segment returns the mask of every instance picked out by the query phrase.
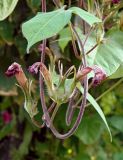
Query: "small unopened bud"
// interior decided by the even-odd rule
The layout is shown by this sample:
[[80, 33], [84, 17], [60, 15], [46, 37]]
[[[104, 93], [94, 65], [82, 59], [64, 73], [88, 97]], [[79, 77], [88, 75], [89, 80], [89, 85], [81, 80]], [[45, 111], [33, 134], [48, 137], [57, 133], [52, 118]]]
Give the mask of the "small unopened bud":
[[106, 72], [100, 67], [96, 65], [93, 67], [93, 70], [95, 74], [95, 77], [94, 75], [92, 82], [93, 80], [93, 85], [95, 86], [99, 85], [102, 81], [106, 79]]
[[112, 0], [113, 5], [114, 4], [117, 4], [121, 1], [119, 0]]
[[15, 76], [20, 86], [24, 87], [25, 85], [26, 87], [27, 79], [21, 67], [22, 66], [15, 62], [14, 63], [10, 65], [6, 72], [5, 71], [6, 76], [10, 77]]
[[78, 81], [82, 81], [80, 80], [84, 79], [85, 76], [93, 70], [93, 68], [91, 67], [87, 67], [85, 68], [81, 68], [83, 69], [79, 70], [76, 76], [76, 78]]
[[40, 62], [37, 62], [35, 63], [31, 66], [29, 66], [28, 71], [33, 74], [37, 74], [39, 72], [40, 66]]
[[6, 124], [10, 123], [12, 119], [12, 115], [7, 111], [4, 111], [2, 114], [2, 118], [5, 124]]

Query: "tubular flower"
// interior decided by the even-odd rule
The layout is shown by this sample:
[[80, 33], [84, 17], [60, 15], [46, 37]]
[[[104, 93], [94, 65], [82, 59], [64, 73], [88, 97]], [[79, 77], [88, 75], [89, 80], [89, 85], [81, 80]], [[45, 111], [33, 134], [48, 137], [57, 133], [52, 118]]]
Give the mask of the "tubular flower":
[[11, 64], [5, 73], [6, 75], [6, 76], [10, 77], [15, 76], [20, 86], [22, 87], [26, 86], [27, 80], [27, 79], [21, 67], [22, 66], [17, 63], [15, 62]]
[[[17, 81], [19, 84], [18, 86], [21, 88], [24, 94], [25, 98], [24, 107], [26, 111], [27, 111], [31, 118], [33, 118], [38, 112], [37, 106], [37, 102], [32, 96], [31, 90], [32, 82], [33, 81], [28, 80], [25, 75], [21, 67], [22, 66], [15, 62], [12, 64], [11, 64], [5, 73], [8, 77], [10, 77], [15, 76], [17, 80]], [[37, 74], [38, 69], [35, 68], [38, 66], [34, 65], [30, 70], [32, 71], [30, 72], [36, 72]]]

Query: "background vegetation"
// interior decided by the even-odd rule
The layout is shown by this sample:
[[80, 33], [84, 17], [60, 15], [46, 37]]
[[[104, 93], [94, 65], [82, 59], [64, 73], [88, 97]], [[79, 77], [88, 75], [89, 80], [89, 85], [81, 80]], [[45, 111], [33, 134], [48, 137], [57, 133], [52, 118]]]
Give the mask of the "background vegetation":
[[[112, 143], [111, 143], [109, 135], [101, 119], [92, 106], [87, 107], [84, 115], [83, 119], [79, 128], [75, 134], [69, 138], [65, 140], [60, 140], [55, 138], [51, 131], [46, 128], [38, 129], [32, 124], [28, 115], [23, 108], [24, 99], [23, 94], [18, 87], [14, 86], [16, 82], [14, 78], [8, 79], [4, 74], [9, 65], [14, 62], [17, 62], [22, 65], [26, 73], [29, 65], [31, 65], [40, 59], [40, 55], [37, 49], [32, 49], [30, 54], [26, 54], [26, 49], [27, 43], [22, 35], [21, 26], [23, 22], [29, 19], [39, 12], [41, 7], [40, 0], [19, 0], [16, 7], [10, 16], [6, 19], [0, 22], [0, 116], [0, 159], [3, 160], [73, 160], [123, 160], [123, 88], [123, 83], [120, 82], [119, 85], [109, 92], [98, 101], [100, 105], [105, 114], [112, 133], [113, 139]], [[70, 41], [64, 49], [64, 43], [58, 45], [58, 41], [54, 43], [54, 39], [51, 39], [50, 47], [56, 55], [57, 59], [58, 58], [64, 59], [64, 65], [67, 67], [72, 64], [77, 64], [78, 62], [72, 53], [73, 52]], [[118, 79], [114, 80], [108, 80], [99, 86], [94, 88], [90, 91], [95, 98], [102, 94], [112, 86], [117, 83]], [[64, 105], [62, 109], [56, 118], [55, 125], [59, 127], [61, 131], [65, 130], [64, 121], [64, 116], [66, 109], [67, 105]], [[122, 10], [122, 6], [118, 11], [120, 14], [115, 14], [113, 20], [110, 21], [111, 26], [117, 26], [117, 22], [121, 21], [120, 16]], [[36, 76], [32, 78], [27, 72], [27, 76], [34, 80], [34, 84], [33, 89], [38, 98], [39, 89], [38, 88], [38, 80]], [[47, 3], [47, 8], [50, 12], [55, 9], [54, 4], [49, 0]], [[123, 73], [122, 68], [117, 75], [121, 75], [117, 77], [122, 77]], [[42, 115], [40, 103], [39, 100], [38, 107]], [[73, 6], [77, 4], [77, 2], [73, 0], [72, 3]], [[64, 32], [61, 32], [61, 37], [65, 36]], [[109, 30], [109, 22], [106, 29]], [[120, 42], [117, 42], [119, 45], [118, 46], [120, 49]], [[122, 33], [122, 24], [120, 27]], [[68, 4], [67, 0], [65, 3]], [[122, 52], [123, 55], [123, 49]]]

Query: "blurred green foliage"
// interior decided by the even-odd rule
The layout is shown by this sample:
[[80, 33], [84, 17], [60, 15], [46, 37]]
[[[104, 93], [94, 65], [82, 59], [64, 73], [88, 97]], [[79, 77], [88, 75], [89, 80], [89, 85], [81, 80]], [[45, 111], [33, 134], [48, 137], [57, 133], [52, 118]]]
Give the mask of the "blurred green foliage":
[[[7, 79], [4, 74], [7, 68], [11, 63], [15, 61], [21, 64], [26, 72], [27, 67], [40, 59], [40, 55], [36, 49], [32, 49], [30, 54], [26, 54], [26, 48], [27, 42], [23, 37], [21, 31], [21, 26], [23, 22], [34, 16], [36, 12], [40, 11], [40, 0], [19, 0], [14, 11], [8, 18], [3, 21], [0, 21], [0, 116], [0, 160], [69, 160], [123, 160], [123, 88], [123, 84], [121, 84], [112, 91], [108, 93], [102, 98], [98, 101], [103, 110], [107, 118], [113, 137], [112, 144], [110, 141], [109, 136], [102, 121], [99, 116], [96, 112], [91, 106], [87, 107], [82, 121], [77, 132], [72, 136], [69, 139], [63, 140], [56, 139], [51, 132], [46, 128], [39, 129], [34, 126], [31, 122], [29, 117], [23, 108], [24, 98], [22, 92], [15, 85], [15, 78]], [[52, 43], [48, 45], [56, 52], [56, 56], [63, 58], [65, 57], [66, 61], [64, 62], [66, 66], [73, 64], [77, 65], [78, 62], [72, 53], [71, 45], [68, 38], [68, 42], [64, 44], [59, 43], [62, 47], [58, 49], [58, 43], [56, 42], [54, 47]], [[91, 90], [92, 95], [96, 98], [102, 93], [116, 83], [117, 80], [109, 80], [98, 87]], [[63, 105], [64, 109], [59, 111], [60, 113], [56, 119], [55, 124], [61, 132], [65, 130], [63, 117], [65, 116], [66, 106], [67, 105]], [[6, 123], [7, 116], [4, 120], [3, 113], [8, 112], [12, 116], [12, 120], [8, 123]], [[34, 89], [36, 96], [39, 93], [37, 77], [35, 77], [35, 83]], [[54, 6], [51, 0], [47, 1], [48, 10], [53, 10]], [[41, 120], [42, 113], [40, 104], [40, 100], [38, 106], [40, 113], [36, 118]], [[60, 33], [61, 38], [65, 38], [65, 33], [64, 31]], [[29, 75], [27, 72], [27, 76], [34, 80], [34, 78]], [[72, 3], [74, 6], [75, 2]]]

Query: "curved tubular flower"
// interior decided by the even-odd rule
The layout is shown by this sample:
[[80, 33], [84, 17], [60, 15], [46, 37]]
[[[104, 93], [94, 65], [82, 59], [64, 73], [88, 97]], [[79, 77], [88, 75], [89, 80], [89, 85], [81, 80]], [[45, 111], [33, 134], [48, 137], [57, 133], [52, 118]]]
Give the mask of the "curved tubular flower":
[[25, 98], [24, 107], [26, 111], [27, 111], [31, 118], [32, 118], [38, 113], [37, 106], [37, 101], [33, 99], [31, 93], [31, 89], [32, 81], [29, 81], [26, 77], [21, 67], [22, 66], [17, 63], [15, 62], [11, 64], [5, 73], [8, 77], [10, 77], [15, 76], [17, 81], [20, 84], [16, 86], [19, 86], [21, 88], [24, 94]]
[[25, 86], [26, 88], [27, 80], [27, 79], [21, 67], [22, 66], [15, 62], [11, 64], [5, 73], [6, 75], [6, 76], [10, 77], [15, 76], [20, 86], [24, 88]]

